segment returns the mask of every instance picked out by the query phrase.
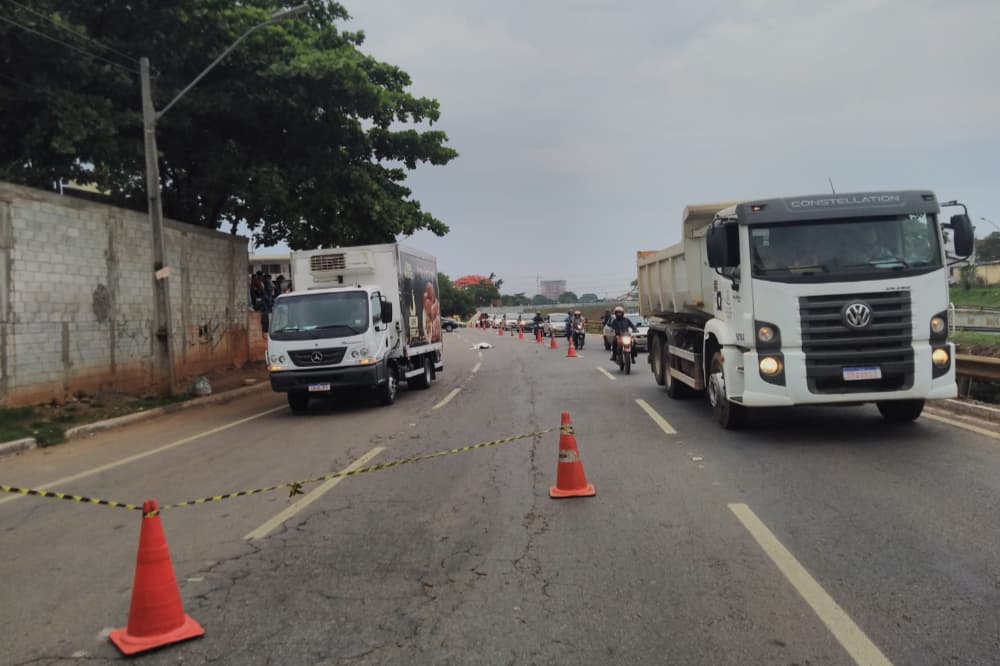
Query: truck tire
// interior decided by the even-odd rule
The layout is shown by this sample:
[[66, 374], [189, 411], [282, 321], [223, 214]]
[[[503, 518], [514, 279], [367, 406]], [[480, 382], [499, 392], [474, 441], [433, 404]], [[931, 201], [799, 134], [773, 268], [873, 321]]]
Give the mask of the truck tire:
[[710, 372], [707, 393], [716, 419], [722, 427], [728, 430], [737, 430], [746, 426], [748, 418], [748, 410], [741, 405], [733, 403], [729, 400], [726, 388], [725, 373], [722, 352], [717, 350], [711, 359]]
[[310, 396], [307, 391], [294, 390], [287, 393], [287, 398], [290, 409], [294, 412], [304, 412], [308, 407]]
[[922, 412], [924, 405], [924, 400], [902, 400], [898, 401], [888, 401], [876, 403], [879, 411], [887, 422], [894, 423], [904, 423], [911, 422], [917, 419]]
[[425, 357], [423, 363], [423, 374], [412, 377], [407, 380], [408, 387], [415, 389], [427, 389], [430, 387], [432, 379], [432, 367], [430, 359], [431, 358]]
[[666, 382], [666, 370], [667, 366], [664, 362], [664, 356], [667, 351], [667, 343], [658, 336], [653, 336], [649, 342], [649, 359], [654, 378], [658, 385], [664, 386]]
[[398, 379], [394, 368], [389, 367], [387, 377], [385, 383], [378, 387], [377, 392], [378, 400], [381, 405], [389, 406], [395, 403], [398, 386]]

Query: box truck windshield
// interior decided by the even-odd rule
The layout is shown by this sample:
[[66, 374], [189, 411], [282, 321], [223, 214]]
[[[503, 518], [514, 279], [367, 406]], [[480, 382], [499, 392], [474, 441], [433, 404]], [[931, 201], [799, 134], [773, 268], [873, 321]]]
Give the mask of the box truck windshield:
[[310, 293], [283, 297], [274, 304], [269, 336], [276, 340], [290, 340], [362, 334], [367, 330], [370, 322], [368, 295], [363, 290], [338, 293]]
[[941, 268], [942, 262], [935, 216], [926, 214], [874, 217], [753, 225], [750, 229], [753, 276], [760, 279], [790, 282], [797, 281], [819, 282], [876, 279], [888, 275], [917, 275]]

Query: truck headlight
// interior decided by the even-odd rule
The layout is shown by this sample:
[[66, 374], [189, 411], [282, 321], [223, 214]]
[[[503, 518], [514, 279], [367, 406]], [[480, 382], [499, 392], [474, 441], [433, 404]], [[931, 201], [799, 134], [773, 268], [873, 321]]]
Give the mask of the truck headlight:
[[946, 332], [947, 326], [946, 320], [940, 316], [933, 316], [930, 321], [930, 329], [932, 334], [937, 335], [942, 335]]
[[758, 327], [757, 336], [759, 342], [767, 344], [774, 341], [776, 337], [776, 333], [774, 327], [767, 325]]
[[358, 350], [357, 349], [353, 349], [350, 353], [352, 358], [358, 358], [360, 354]]
[[774, 357], [767, 356], [760, 359], [759, 366], [760, 371], [763, 375], [772, 376], [779, 374], [782, 370], [782, 364], [780, 360]]
[[948, 350], [944, 348], [936, 348], [932, 353], [932, 363], [938, 367], [943, 367], [947, 366], [950, 360], [950, 356]]

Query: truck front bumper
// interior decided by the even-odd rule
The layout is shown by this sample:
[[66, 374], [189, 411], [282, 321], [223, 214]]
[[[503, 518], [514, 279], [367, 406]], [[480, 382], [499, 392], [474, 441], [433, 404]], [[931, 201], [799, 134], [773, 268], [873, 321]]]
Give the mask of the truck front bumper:
[[737, 392], [740, 386], [733, 386], [732, 395], [735, 401], [748, 407], [778, 407], [782, 406], [857, 403], [912, 399], [932, 400], [957, 397], [957, 388], [955, 376], [955, 350], [952, 344], [947, 345], [951, 360], [947, 372], [934, 378], [930, 344], [915, 344], [913, 346], [913, 370], [912, 383], [906, 387], [896, 390], [847, 391], [843, 392], [815, 392], [810, 387], [806, 370], [805, 354], [799, 350], [784, 351], [783, 355], [784, 375], [784, 385], [770, 383], [764, 380], [758, 368], [760, 357], [766, 356], [755, 351], [740, 353], [725, 353], [726, 377], [737, 377], [742, 380], [742, 392]]
[[277, 392], [302, 391], [310, 391], [310, 387], [314, 387], [312, 392], [324, 392], [315, 390], [316, 386], [329, 385], [331, 392], [355, 389], [372, 389], [384, 383], [388, 376], [386, 363], [382, 362], [371, 366], [336, 367], [311, 370], [298, 370], [274, 371], [270, 373], [270, 382], [273, 390]]

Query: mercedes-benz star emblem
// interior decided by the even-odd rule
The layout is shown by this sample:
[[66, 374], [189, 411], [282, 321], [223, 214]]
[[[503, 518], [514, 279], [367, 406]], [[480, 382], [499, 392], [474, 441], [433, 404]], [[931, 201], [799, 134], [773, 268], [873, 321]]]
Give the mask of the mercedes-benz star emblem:
[[322, 362], [324, 357], [322, 352], [316, 351], [311, 354], [310, 360], [311, 358], [312, 363], [317, 364]]
[[872, 312], [871, 308], [868, 304], [861, 302], [854, 302], [845, 306], [842, 312], [843, 320], [846, 326], [852, 329], [858, 330], [866, 328], [871, 324], [872, 318]]

